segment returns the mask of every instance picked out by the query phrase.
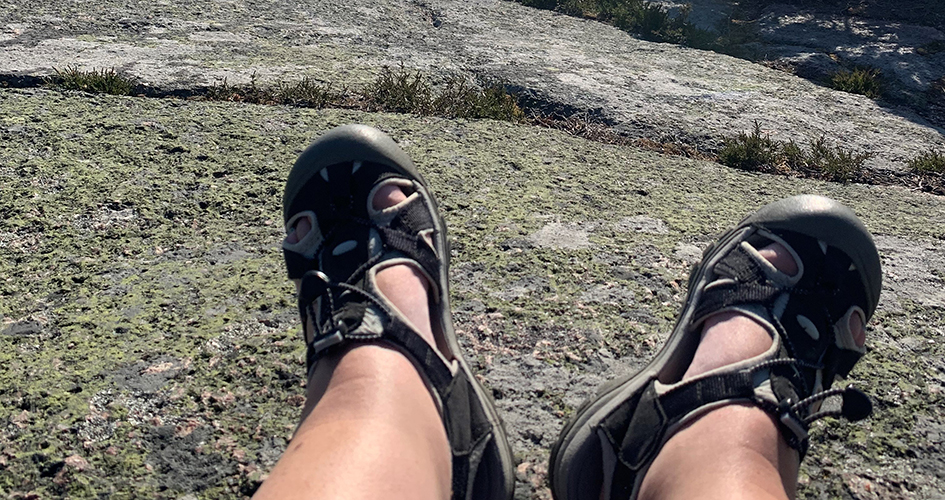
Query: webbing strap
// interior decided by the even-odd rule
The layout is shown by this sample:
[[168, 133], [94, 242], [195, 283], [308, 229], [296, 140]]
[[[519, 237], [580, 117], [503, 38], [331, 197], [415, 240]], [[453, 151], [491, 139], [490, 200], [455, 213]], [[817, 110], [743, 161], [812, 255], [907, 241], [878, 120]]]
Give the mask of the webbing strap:
[[657, 394], [654, 381], [650, 383], [636, 407], [627, 430], [620, 445], [619, 460], [631, 469], [637, 470], [650, 460], [658, 450], [666, 430], [694, 410], [714, 402], [732, 399], [754, 399], [753, 377], [750, 372], [741, 371], [737, 372], [721, 374], [685, 383], [661, 395]]

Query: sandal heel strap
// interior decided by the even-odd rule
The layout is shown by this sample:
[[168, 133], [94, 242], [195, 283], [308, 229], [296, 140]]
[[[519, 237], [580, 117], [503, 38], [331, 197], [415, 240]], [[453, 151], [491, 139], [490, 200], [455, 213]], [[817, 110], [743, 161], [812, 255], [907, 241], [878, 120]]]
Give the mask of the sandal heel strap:
[[750, 371], [745, 370], [694, 380], [661, 393], [655, 381], [651, 382], [634, 405], [623, 405], [603, 420], [602, 428], [619, 451], [618, 458], [622, 464], [631, 470], [639, 472], [645, 464], [649, 464], [661, 447], [666, 432], [696, 410], [716, 402], [739, 399], [755, 401], [755, 375]]
[[[630, 498], [633, 489], [668, 439], [676, 429], [707, 411], [722, 405], [737, 401], [750, 402], [774, 417], [780, 432], [790, 446], [799, 452], [801, 458], [805, 457], [809, 444], [808, 429], [812, 421], [829, 416], [842, 416], [853, 422], [865, 418], [873, 411], [868, 397], [851, 385], [845, 388], [823, 391], [801, 401], [797, 401], [797, 396], [789, 379], [797, 379], [802, 376], [794, 369], [795, 359], [773, 359], [739, 371], [718, 374], [685, 382], [672, 387], [663, 386], [653, 379], [637, 397], [628, 399], [601, 421], [600, 430], [617, 453], [617, 467], [611, 487], [611, 500]], [[827, 398], [840, 395], [844, 397], [841, 409], [811, 414], [808, 410], [814, 404]], [[765, 380], [770, 380], [770, 394], [763, 388]]]
[[445, 425], [452, 456], [453, 499], [472, 500], [476, 475], [489, 446], [494, 440], [493, 427], [464, 370], [453, 371], [427, 342], [403, 322], [391, 316], [388, 322], [383, 325], [383, 332], [376, 336], [357, 336], [344, 332], [343, 328], [324, 336], [309, 345], [308, 354], [309, 364], [313, 367], [318, 358], [335, 349], [354, 343], [385, 343], [404, 353], [412, 362], [431, 389]]

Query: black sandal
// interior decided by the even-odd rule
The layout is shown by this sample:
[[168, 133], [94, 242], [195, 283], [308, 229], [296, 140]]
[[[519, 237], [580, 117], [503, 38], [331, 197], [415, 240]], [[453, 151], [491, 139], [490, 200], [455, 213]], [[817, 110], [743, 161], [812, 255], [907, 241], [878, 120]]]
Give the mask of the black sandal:
[[[552, 450], [549, 472], [553, 496], [558, 500], [592, 500], [603, 499], [635, 499], [647, 470], [664, 444], [682, 426], [712, 408], [731, 402], [751, 402], [774, 416], [786, 441], [803, 457], [807, 449], [809, 423], [826, 416], [843, 416], [852, 421], [867, 417], [873, 411], [868, 396], [852, 387], [830, 389], [836, 376], [846, 376], [865, 351], [856, 345], [849, 327], [850, 315], [859, 314], [865, 326], [877, 306], [881, 287], [880, 259], [869, 232], [850, 210], [835, 201], [817, 196], [798, 196], [769, 204], [744, 220], [705, 251], [702, 262], [690, 275], [688, 297], [672, 334], [654, 360], [638, 373], [606, 384], [577, 411]], [[684, 382], [679, 382], [696, 352], [704, 319], [723, 311], [738, 311], [764, 323], [774, 339], [771, 349], [757, 357], [711, 371]], [[756, 251], [773, 241], [785, 246], [797, 262], [798, 272], [792, 277], [778, 271]], [[841, 411], [818, 411], [824, 398], [842, 395]]]
[[[289, 174], [283, 199], [285, 225], [291, 231], [302, 218], [307, 218], [313, 228], [300, 242], [284, 245], [284, 254], [290, 279], [300, 279], [299, 306], [305, 340], [308, 346], [307, 361], [309, 377], [320, 357], [343, 346], [365, 342], [386, 344], [400, 350], [411, 360], [426, 381], [439, 408], [452, 451], [452, 499], [490, 498], [507, 499], [512, 497], [514, 482], [512, 455], [500, 420], [492, 403], [463, 358], [453, 327], [449, 308], [448, 271], [450, 253], [445, 226], [427, 186], [408, 156], [388, 137], [372, 127], [355, 125], [339, 127], [324, 135], [303, 152]], [[430, 284], [432, 322], [439, 350], [433, 349], [376, 289], [374, 277], [379, 270], [395, 264], [410, 264], [427, 278]], [[392, 184], [402, 188], [408, 200], [385, 210], [374, 210], [372, 201], [377, 189]], [[315, 332], [304, 327], [311, 318]]]

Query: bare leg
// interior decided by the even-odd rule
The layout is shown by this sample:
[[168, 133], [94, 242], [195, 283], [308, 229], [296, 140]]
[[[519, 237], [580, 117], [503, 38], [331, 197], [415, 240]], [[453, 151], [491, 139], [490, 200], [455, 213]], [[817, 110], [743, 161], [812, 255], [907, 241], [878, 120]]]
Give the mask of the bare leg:
[[[784, 440], [771, 416], [759, 408], [749, 405], [733, 404], [710, 411], [677, 433], [665, 444], [644, 478], [639, 499], [786, 499], [795, 497], [798, 462], [798, 455]], [[710, 370], [761, 354], [770, 347], [772, 340], [766, 330], [752, 319], [735, 313], [722, 313], [708, 319], [703, 327], [702, 340], [684, 379], [690, 378]], [[781, 271], [791, 275], [797, 273], [797, 266], [785, 248], [773, 243], [759, 252]], [[859, 346], [865, 341], [864, 326], [858, 315], [852, 315], [851, 329]]]
[[[351, 348], [320, 360], [308, 384], [307, 401], [300, 424], [288, 449], [254, 497], [258, 499], [447, 499], [451, 492], [451, 456], [445, 430], [431, 394], [412, 363], [399, 352], [385, 347], [368, 345]], [[376, 275], [378, 288], [419, 331], [426, 341], [435, 346], [430, 320], [426, 280], [410, 266], [400, 265], [385, 269]], [[406, 198], [399, 188], [390, 186], [379, 191], [373, 201], [376, 209], [392, 206]], [[287, 240], [294, 243], [311, 229], [304, 219]]]

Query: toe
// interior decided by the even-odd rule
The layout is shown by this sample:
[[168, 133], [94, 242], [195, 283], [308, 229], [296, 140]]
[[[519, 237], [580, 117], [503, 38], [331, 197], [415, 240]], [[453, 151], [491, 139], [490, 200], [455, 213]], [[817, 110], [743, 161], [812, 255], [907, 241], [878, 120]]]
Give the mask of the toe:
[[406, 194], [397, 185], [389, 184], [378, 189], [372, 201], [374, 210], [382, 210], [393, 206], [407, 199]]
[[[767, 260], [780, 271], [790, 276], [795, 275], [798, 271], [798, 267], [790, 253], [784, 246], [778, 243], [772, 243], [759, 250], [760, 255]], [[850, 317], [850, 328], [855, 342], [858, 347], [862, 347], [865, 342], [865, 329], [863, 319], [859, 314], [852, 314]]]
[[289, 233], [285, 239], [285, 243], [290, 244], [295, 244], [302, 240], [305, 236], [312, 228], [311, 223], [308, 218], [302, 217], [293, 228], [290, 228]]
[[795, 275], [798, 271], [798, 267], [790, 253], [784, 246], [778, 243], [772, 243], [759, 250], [760, 255], [772, 264], [780, 271], [790, 276]]

